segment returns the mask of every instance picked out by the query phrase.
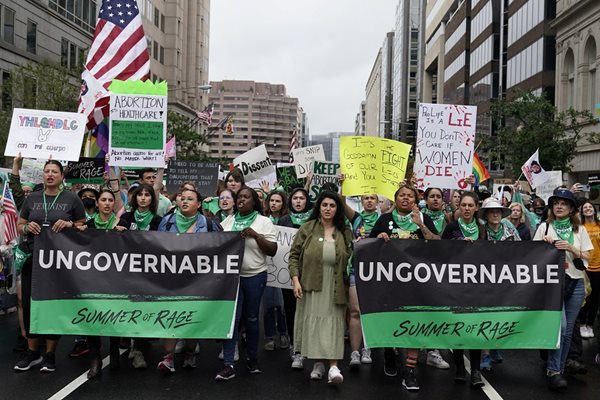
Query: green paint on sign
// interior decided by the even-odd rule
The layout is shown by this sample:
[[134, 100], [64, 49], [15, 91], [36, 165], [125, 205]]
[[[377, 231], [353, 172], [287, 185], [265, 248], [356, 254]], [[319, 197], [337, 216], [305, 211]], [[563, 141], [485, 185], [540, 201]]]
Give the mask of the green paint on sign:
[[164, 124], [161, 122], [139, 121], [135, 121], [113, 120], [111, 126], [112, 131], [111, 140], [111, 147], [116, 148], [140, 149], [147, 150], [159, 150], [163, 149], [163, 128]]

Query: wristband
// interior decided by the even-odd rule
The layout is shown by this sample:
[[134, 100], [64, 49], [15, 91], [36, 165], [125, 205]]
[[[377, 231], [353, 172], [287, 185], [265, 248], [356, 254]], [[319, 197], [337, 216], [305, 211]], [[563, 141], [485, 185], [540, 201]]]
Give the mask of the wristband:
[[23, 227], [22, 230], [23, 234], [26, 234], [28, 231], [27, 232], [29, 224], [30, 223], [26, 223]]

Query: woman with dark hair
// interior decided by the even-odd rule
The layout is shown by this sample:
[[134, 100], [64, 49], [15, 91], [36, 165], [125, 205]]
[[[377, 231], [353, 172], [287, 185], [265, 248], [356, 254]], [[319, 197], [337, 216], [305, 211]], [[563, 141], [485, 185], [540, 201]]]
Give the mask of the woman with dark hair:
[[[420, 211], [417, 205], [419, 194], [415, 188], [403, 182], [394, 195], [395, 207], [391, 213], [380, 216], [371, 232], [370, 237], [382, 238], [386, 241], [392, 239], [418, 239], [439, 240], [439, 236], [435, 226], [430, 217]], [[408, 390], [415, 391], [419, 389], [416, 373], [418, 349], [407, 349], [407, 356], [405, 360], [402, 385]], [[384, 352], [384, 371], [387, 376], [397, 376], [396, 360], [394, 349], [386, 348]]]
[[582, 338], [594, 338], [593, 325], [598, 312], [600, 297], [600, 222], [597, 217], [597, 209], [588, 199], [580, 206], [580, 212], [583, 217], [584, 226], [587, 231], [594, 248], [591, 253], [589, 262], [586, 272], [590, 282], [592, 290], [589, 296], [587, 297], [586, 302], [579, 315], [581, 323], [580, 329]]
[[224, 346], [224, 368], [216, 375], [215, 380], [220, 381], [226, 381], [235, 377], [234, 362], [235, 350], [238, 338], [238, 329], [242, 318], [246, 329], [247, 344], [246, 351], [247, 355], [246, 364], [251, 374], [261, 373], [257, 360], [257, 350], [259, 338], [259, 315], [261, 299], [266, 285], [267, 271], [266, 256], [275, 256], [277, 249], [277, 233], [273, 224], [269, 218], [262, 215], [260, 201], [256, 192], [247, 186], [242, 186], [237, 193], [237, 212], [233, 215], [226, 218], [222, 223], [224, 231], [240, 232], [245, 241], [244, 257], [240, 271], [240, 280], [234, 327], [233, 338], [225, 341]]
[[284, 191], [280, 190], [274, 190], [269, 193], [267, 197], [266, 202], [268, 206], [265, 215], [269, 217], [274, 224], [278, 224], [279, 220], [284, 216], [288, 214], [288, 200], [287, 195]]
[[547, 371], [548, 385], [551, 390], [565, 390], [568, 386], [563, 374], [576, 320], [584, 299], [584, 274], [591, 252], [594, 248], [586, 229], [580, 222], [576, 200], [572, 192], [566, 189], [557, 189], [549, 199], [548, 218], [538, 227], [533, 240], [542, 240], [553, 245], [556, 249], [566, 251], [566, 269], [563, 293], [563, 313], [561, 325], [560, 348], [548, 351]]
[[[337, 365], [339, 360], [343, 358], [344, 346], [345, 314], [348, 298], [349, 282], [346, 272], [346, 266], [352, 252], [353, 235], [350, 228], [345, 224], [344, 207], [340, 198], [335, 192], [323, 191], [319, 196], [309, 220], [301, 226], [295, 237], [290, 253], [289, 262], [290, 273], [292, 277], [294, 295], [298, 300], [295, 318], [295, 338], [294, 347], [303, 357], [319, 360], [329, 360], [328, 383], [339, 384], [343, 382], [343, 377]], [[316, 361], [310, 375], [311, 379], [321, 380], [326, 370], [322, 361]]]
[[421, 210], [424, 214], [429, 216], [433, 222], [436, 229], [438, 233], [442, 233], [448, 221], [448, 217], [444, 211], [444, 206], [443, 193], [441, 189], [431, 187], [426, 189], [424, 194], [424, 198], [426, 202], [426, 206]]
[[243, 174], [241, 170], [237, 168], [235, 168], [226, 175], [225, 180], [225, 187], [230, 190], [234, 193], [238, 193], [238, 192], [245, 184], [245, 179]]
[[[459, 207], [460, 217], [455, 221], [450, 222], [446, 227], [442, 235], [442, 239], [460, 240], [473, 241], [486, 239], [486, 231], [484, 226], [480, 224], [477, 218], [477, 213], [479, 206], [479, 198], [475, 192], [466, 192], [462, 194], [459, 203]], [[471, 364], [471, 386], [478, 387], [484, 386], [480, 370], [481, 350], [470, 349], [469, 356]], [[464, 363], [464, 350], [456, 348], [453, 352], [456, 369], [455, 382], [466, 382], [466, 373]]]
[[[32, 255], [36, 238], [44, 229], [50, 229], [55, 232], [61, 232], [63, 229], [81, 225], [85, 222], [85, 210], [83, 204], [75, 193], [63, 190], [64, 173], [62, 164], [55, 160], [49, 160], [44, 164], [43, 177], [44, 186], [43, 190], [31, 193], [25, 200], [21, 209], [17, 229], [24, 237], [15, 252], [15, 268], [21, 271], [21, 281], [23, 318], [25, 330], [23, 336], [27, 337], [28, 348], [23, 357], [14, 367], [14, 371], [25, 371], [39, 365], [42, 372], [54, 372], [56, 367], [55, 360], [55, 352], [59, 337], [55, 335], [37, 335], [30, 332], [32, 272], [33, 268]], [[39, 352], [39, 338], [46, 339], [46, 354], [42, 357]]]

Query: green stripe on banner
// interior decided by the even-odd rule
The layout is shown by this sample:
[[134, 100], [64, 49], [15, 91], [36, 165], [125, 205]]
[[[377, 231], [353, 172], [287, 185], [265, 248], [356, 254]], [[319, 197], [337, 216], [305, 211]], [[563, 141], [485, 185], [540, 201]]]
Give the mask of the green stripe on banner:
[[198, 301], [158, 301], [148, 302], [124, 300], [96, 299], [69, 299], [65, 300], [45, 300], [31, 301], [31, 332], [39, 334], [84, 335], [161, 338], [183, 338], [220, 339], [231, 338], [235, 308], [235, 301], [212, 300]]
[[361, 317], [366, 344], [369, 348], [388, 347], [411, 348], [468, 349], [556, 349], [559, 341], [561, 311], [512, 311], [457, 313], [445, 311], [414, 312], [388, 312], [364, 314]]

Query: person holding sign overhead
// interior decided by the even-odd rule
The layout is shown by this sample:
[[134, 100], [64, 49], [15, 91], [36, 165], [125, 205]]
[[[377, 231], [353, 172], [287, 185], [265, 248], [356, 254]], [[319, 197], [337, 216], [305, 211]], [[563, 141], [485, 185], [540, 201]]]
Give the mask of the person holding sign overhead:
[[[394, 195], [395, 207], [391, 213], [381, 215], [370, 233], [370, 237], [382, 238], [386, 241], [392, 239], [416, 239], [439, 240], [439, 235], [433, 222], [429, 216], [420, 212], [417, 203], [419, 196], [417, 189], [403, 181]], [[416, 373], [418, 349], [407, 349], [402, 385], [408, 390], [415, 391], [419, 389]], [[384, 372], [389, 376], [397, 376], [394, 349], [387, 348], [384, 353]]]
[[41, 372], [54, 372], [56, 368], [55, 359], [55, 351], [59, 336], [53, 335], [45, 335], [46, 345], [46, 354], [42, 357], [39, 352], [39, 336], [30, 332], [31, 302], [31, 294], [34, 244], [37, 236], [45, 229], [50, 229], [55, 232], [81, 225], [85, 222], [85, 211], [82, 202], [74, 193], [63, 190], [64, 173], [62, 164], [55, 160], [50, 160], [45, 163], [43, 173], [44, 187], [42, 191], [34, 192], [27, 197], [23, 203], [18, 222], [17, 229], [26, 236], [15, 250], [15, 264], [17, 271], [21, 270], [23, 317], [28, 344], [28, 348], [23, 357], [14, 367], [14, 371], [26, 371], [41, 364]]

